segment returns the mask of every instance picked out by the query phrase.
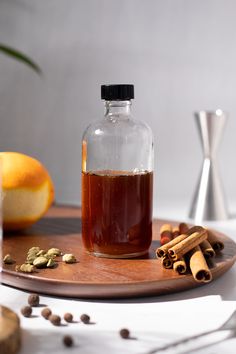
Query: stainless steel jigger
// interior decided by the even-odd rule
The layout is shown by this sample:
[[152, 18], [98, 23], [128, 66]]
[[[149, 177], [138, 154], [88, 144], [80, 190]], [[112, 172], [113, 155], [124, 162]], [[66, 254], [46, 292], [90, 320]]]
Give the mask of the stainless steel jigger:
[[189, 215], [190, 218], [194, 219], [196, 224], [200, 224], [204, 220], [225, 220], [228, 218], [228, 214], [222, 185], [216, 159], [216, 154], [227, 118], [226, 113], [219, 109], [215, 111], [202, 111], [194, 113], [203, 148], [204, 157], [202, 169], [191, 207]]

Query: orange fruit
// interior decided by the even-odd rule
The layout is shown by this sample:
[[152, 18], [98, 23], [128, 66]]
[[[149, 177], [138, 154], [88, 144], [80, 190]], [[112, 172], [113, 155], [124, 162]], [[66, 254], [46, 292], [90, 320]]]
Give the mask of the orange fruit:
[[42, 217], [53, 201], [54, 197], [54, 186], [49, 174], [45, 167], [37, 160], [29, 156], [16, 152], [0, 152], [0, 162], [2, 166], [2, 181], [3, 203], [2, 207], [3, 229], [6, 230], [14, 230], [26, 228], [34, 223]]

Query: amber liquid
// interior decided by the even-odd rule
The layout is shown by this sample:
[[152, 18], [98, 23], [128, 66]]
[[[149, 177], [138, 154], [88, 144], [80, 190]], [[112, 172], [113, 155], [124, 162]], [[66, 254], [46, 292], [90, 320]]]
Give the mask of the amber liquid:
[[82, 173], [82, 237], [85, 248], [91, 253], [98, 256], [117, 258], [135, 257], [147, 253], [151, 243], [152, 237], [152, 205], [153, 183], [153, 172], [137, 173], [139, 174], [116, 171], [100, 171], [95, 173]]

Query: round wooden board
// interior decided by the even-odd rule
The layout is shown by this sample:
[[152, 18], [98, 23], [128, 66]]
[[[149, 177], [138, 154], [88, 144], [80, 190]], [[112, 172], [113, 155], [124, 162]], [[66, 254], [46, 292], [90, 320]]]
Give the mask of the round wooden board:
[[[162, 220], [153, 221], [153, 241], [148, 256], [136, 259], [114, 259], [98, 258], [88, 254], [83, 249], [81, 237], [81, 213], [79, 208], [67, 207], [52, 207], [44, 218], [32, 227], [20, 233], [13, 233], [4, 235], [3, 248], [3, 254], [10, 253], [17, 263], [3, 266], [3, 283], [25, 290], [59, 296], [85, 298], [118, 298], [127, 297], [150, 296], [182, 291], [202, 285], [196, 282], [191, 275], [178, 275], [172, 270], [163, 269], [159, 261], [155, 256], [155, 251], [159, 244], [159, 227], [166, 221]], [[24, 263], [27, 251], [31, 246], [38, 246], [43, 249], [48, 249], [52, 247], [58, 247], [65, 253], [74, 253], [79, 262], [74, 264], [66, 264], [59, 260], [57, 268], [51, 269], [41, 269], [32, 274], [20, 273], [15, 271], [15, 265]], [[225, 235], [215, 232], [225, 244], [225, 248], [221, 254], [217, 255], [211, 266], [213, 280], [225, 273], [236, 261], [236, 243]], [[179, 223], [172, 221], [173, 226]]]
[[21, 346], [21, 337], [20, 322], [19, 318], [13, 311], [8, 308], [4, 307], [0, 305], [0, 353], [3, 354], [14, 354], [18, 352]]

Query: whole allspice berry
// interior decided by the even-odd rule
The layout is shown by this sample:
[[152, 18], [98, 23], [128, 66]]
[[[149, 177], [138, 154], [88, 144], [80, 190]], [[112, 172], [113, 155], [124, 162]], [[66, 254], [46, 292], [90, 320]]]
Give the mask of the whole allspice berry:
[[71, 323], [73, 320], [73, 315], [70, 313], [65, 313], [64, 316], [64, 320], [69, 323]]
[[63, 342], [66, 347], [70, 347], [73, 346], [74, 342], [73, 343], [73, 338], [71, 336], [67, 335], [63, 337]]
[[50, 322], [55, 326], [60, 326], [61, 322], [61, 320], [60, 316], [52, 314], [51, 314], [48, 319], [49, 319]]
[[124, 328], [122, 328], [119, 332], [120, 336], [124, 339], [128, 339], [130, 336], [130, 331], [128, 329]]
[[44, 308], [41, 312], [42, 317], [44, 317], [47, 321], [49, 318], [49, 317], [52, 313], [53, 312], [49, 309], [51, 308]]
[[29, 294], [28, 300], [28, 304], [33, 307], [37, 307], [39, 305], [40, 299], [38, 294], [31, 294], [30, 296]]
[[85, 324], [88, 324], [90, 322], [90, 318], [87, 314], [83, 314], [80, 316], [80, 320]]
[[21, 314], [25, 317], [30, 317], [32, 313], [32, 308], [29, 306], [25, 306], [21, 308]]

